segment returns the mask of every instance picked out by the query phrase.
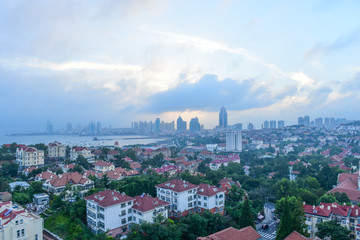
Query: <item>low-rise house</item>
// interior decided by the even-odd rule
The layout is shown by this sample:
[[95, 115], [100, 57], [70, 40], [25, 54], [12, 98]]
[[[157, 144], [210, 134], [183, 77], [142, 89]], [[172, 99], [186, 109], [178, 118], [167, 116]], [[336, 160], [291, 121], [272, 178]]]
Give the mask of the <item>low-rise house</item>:
[[33, 197], [33, 203], [36, 205], [45, 205], [49, 203], [49, 195], [44, 193], [39, 193], [41, 194], [35, 194]]
[[353, 173], [355, 174], [347, 173], [340, 173], [338, 176], [337, 182], [337, 186], [335, 186], [331, 191], [330, 189], [329, 193], [333, 193], [337, 192], [342, 193], [346, 193], [353, 204], [358, 204], [360, 201], [360, 173]]
[[213, 213], [219, 213], [222, 215], [224, 214], [225, 198], [225, 191], [221, 188], [216, 187], [208, 184], [200, 184], [196, 196], [197, 194], [197, 199], [196, 206], [197, 212], [202, 212], [206, 210], [207, 210]]
[[90, 189], [94, 187], [94, 182], [88, 178], [79, 174], [78, 172], [72, 172], [70, 173], [65, 173], [43, 183], [43, 188], [49, 192], [52, 193], [56, 194], [60, 193], [65, 190], [67, 184], [71, 184], [71, 190], [74, 190], [75, 188], [81, 192], [82, 194], [87, 192]]
[[29, 167], [23, 170], [22, 173], [26, 176], [27, 176], [34, 170], [38, 168], [33, 166], [31, 167]]
[[73, 163], [65, 165], [63, 165], [61, 166], [61, 170], [65, 173], [66, 173], [75, 168], [75, 164]]
[[94, 156], [88, 148], [84, 147], [75, 147], [70, 150], [70, 161], [76, 161], [76, 159], [80, 156], [82, 156], [89, 161], [93, 161], [94, 157]]
[[25, 209], [18, 205], [14, 204], [11, 202], [0, 202], [0, 240], [21, 239], [30, 239], [39, 240], [43, 239], [43, 219], [37, 215], [29, 212]]
[[44, 151], [42, 150], [38, 150], [33, 147], [21, 146], [16, 148], [16, 163], [19, 164], [20, 168], [26, 168], [32, 166], [40, 166], [44, 165]]
[[321, 240], [321, 239], [317, 237], [313, 238], [309, 238], [304, 236], [296, 231], [294, 231], [283, 240]]
[[156, 173], [159, 174], [169, 173], [170, 176], [175, 175], [180, 169], [181, 168], [175, 165], [165, 165], [163, 166], [155, 169]]
[[115, 168], [114, 164], [113, 164], [109, 162], [103, 161], [99, 160], [101, 161], [95, 161], [97, 162], [93, 163], [94, 167], [94, 170], [98, 172], [102, 172], [103, 173], [108, 172], [115, 169]]
[[125, 178], [125, 177], [129, 177], [136, 176], [140, 174], [137, 170], [127, 170], [123, 168], [119, 167], [113, 170], [109, 171], [110, 172], [105, 173], [108, 178], [112, 180], [121, 180]]
[[66, 156], [66, 145], [56, 141], [52, 143], [49, 143], [48, 148], [48, 154], [49, 158], [63, 158], [63, 160]]
[[108, 150], [107, 156], [106, 156], [108, 160], [112, 160], [116, 157], [115, 156], [119, 154], [119, 151], [115, 150], [110, 150], [109, 152]]
[[21, 181], [17, 181], [15, 182], [9, 183], [9, 184], [11, 191], [15, 191], [14, 190], [17, 186], [21, 186], [19, 187], [26, 189], [30, 187], [30, 184], [26, 183], [28, 182]]
[[48, 180], [50, 180], [57, 177], [57, 175], [48, 170], [46, 171], [45, 171], [36, 175], [35, 177], [35, 181], [40, 181], [44, 182]]
[[140, 163], [131, 161], [130, 164], [130, 168], [134, 170], [139, 170], [137, 171], [141, 170], [141, 164]]
[[253, 228], [251, 227], [247, 227], [240, 229], [239, 230], [232, 227], [230, 227], [205, 237], [198, 237], [197, 240], [257, 240], [261, 239], [261, 235]]

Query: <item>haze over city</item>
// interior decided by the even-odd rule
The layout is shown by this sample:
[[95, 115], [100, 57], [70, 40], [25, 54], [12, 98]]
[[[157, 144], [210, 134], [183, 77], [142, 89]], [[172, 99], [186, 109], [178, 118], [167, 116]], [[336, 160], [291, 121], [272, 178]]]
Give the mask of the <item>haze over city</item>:
[[298, 116], [309, 115], [313, 117], [342, 117], [348, 119], [359, 119], [360, 101], [360, 63], [357, 55], [360, 51], [360, 28], [359, 1], [182, 1], [56, 1], [18, 1], [6, 0], [0, 2], [0, 100], [3, 111], [0, 130], [44, 130], [50, 118], [56, 128], [65, 127], [66, 122], [86, 122], [94, 120], [115, 127], [130, 127], [132, 121], [160, 119], [166, 121], [174, 121], [181, 115], [186, 122], [197, 115], [206, 128], [214, 128], [218, 123], [218, 114], [221, 107], [225, 106], [229, 114], [229, 124], [253, 122], [259, 127], [265, 119], [283, 120], [288, 124], [297, 124]]

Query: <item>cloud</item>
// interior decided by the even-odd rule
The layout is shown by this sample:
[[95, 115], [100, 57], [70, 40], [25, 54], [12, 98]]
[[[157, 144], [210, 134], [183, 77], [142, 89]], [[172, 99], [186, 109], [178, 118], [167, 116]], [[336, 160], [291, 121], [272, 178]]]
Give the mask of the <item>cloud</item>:
[[193, 84], [186, 83], [180, 84], [174, 88], [167, 91], [156, 94], [148, 98], [149, 104], [140, 110], [144, 112], [152, 112], [159, 113], [171, 111], [200, 110], [213, 111], [217, 111], [220, 106], [225, 106], [230, 110], [241, 110], [266, 106], [272, 104], [274, 100], [268, 97], [269, 95], [269, 90], [263, 86], [257, 84], [254, 79], [247, 79], [240, 82], [230, 79], [219, 81], [215, 75], [204, 75], [199, 81]]

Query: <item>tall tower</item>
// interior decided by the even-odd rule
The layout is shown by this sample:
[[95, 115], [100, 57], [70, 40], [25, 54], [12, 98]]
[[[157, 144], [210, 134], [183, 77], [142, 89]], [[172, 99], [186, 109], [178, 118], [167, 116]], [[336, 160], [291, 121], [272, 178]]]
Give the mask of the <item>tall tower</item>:
[[156, 118], [155, 123], [155, 132], [158, 133], [160, 132], [160, 118]]
[[228, 119], [227, 119], [228, 117], [225, 107], [223, 107], [220, 109], [219, 118], [219, 127], [222, 128], [227, 128], [228, 123]]
[[182, 131], [186, 131], [186, 121], [183, 121], [180, 115], [177, 120], [177, 131], [182, 132]]

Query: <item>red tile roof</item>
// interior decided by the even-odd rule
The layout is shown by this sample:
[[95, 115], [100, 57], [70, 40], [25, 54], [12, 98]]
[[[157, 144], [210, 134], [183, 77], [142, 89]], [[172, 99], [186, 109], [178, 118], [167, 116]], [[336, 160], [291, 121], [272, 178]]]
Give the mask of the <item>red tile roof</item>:
[[318, 239], [320, 238], [308, 238], [295, 231], [294, 231], [283, 240], [303, 240]]
[[224, 193], [226, 192], [222, 189], [208, 184], [200, 184], [198, 189], [197, 194], [200, 195], [209, 197], [214, 196], [218, 193], [222, 192]]
[[65, 185], [69, 183], [72, 184], [84, 184], [88, 181], [92, 181], [86, 177], [81, 175], [77, 172], [72, 172], [70, 173], [65, 173], [56, 178], [51, 180], [50, 183], [52, 186], [56, 187], [67, 186]]
[[168, 203], [157, 198], [158, 197], [154, 198], [149, 195], [145, 194], [141, 194], [143, 195], [136, 196], [135, 199], [134, 204], [132, 207], [132, 208], [141, 212], [146, 212], [155, 209], [156, 207], [170, 205], [170, 203]]
[[198, 188], [198, 186], [182, 180], [178, 179], [172, 179], [172, 180], [162, 183], [158, 185], [156, 185], [156, 187], [168, 189], [172, 190], [176, 192], [181, 192], [196, 188]]
[[125, 202], [132, 201], [135, 199], [131, 197], [126, 195], [125, 193], [120, 193], [116, 191], [110, 190], [104, 190], [104, 191], [85, 197], [85, 200], [91, 200], [95, 201], [99, 205], [103, 207], [106, 207], [116, 205]]
[[96, 162], [92, 165], [97, 166], [105, 167], [108, 166], [112, 166], [113, 164], [109, 162], [103, 161], [101, 161], [101, 160]]
[[199, 237], [196, 239], [201, 240], [256, 240], [261, 238], [261, 235], [255, 231], [255, 229], [251, 227], [246, 227], [238, 230], [232, 227], [230, 227], [223, 230], [205, 237]]

